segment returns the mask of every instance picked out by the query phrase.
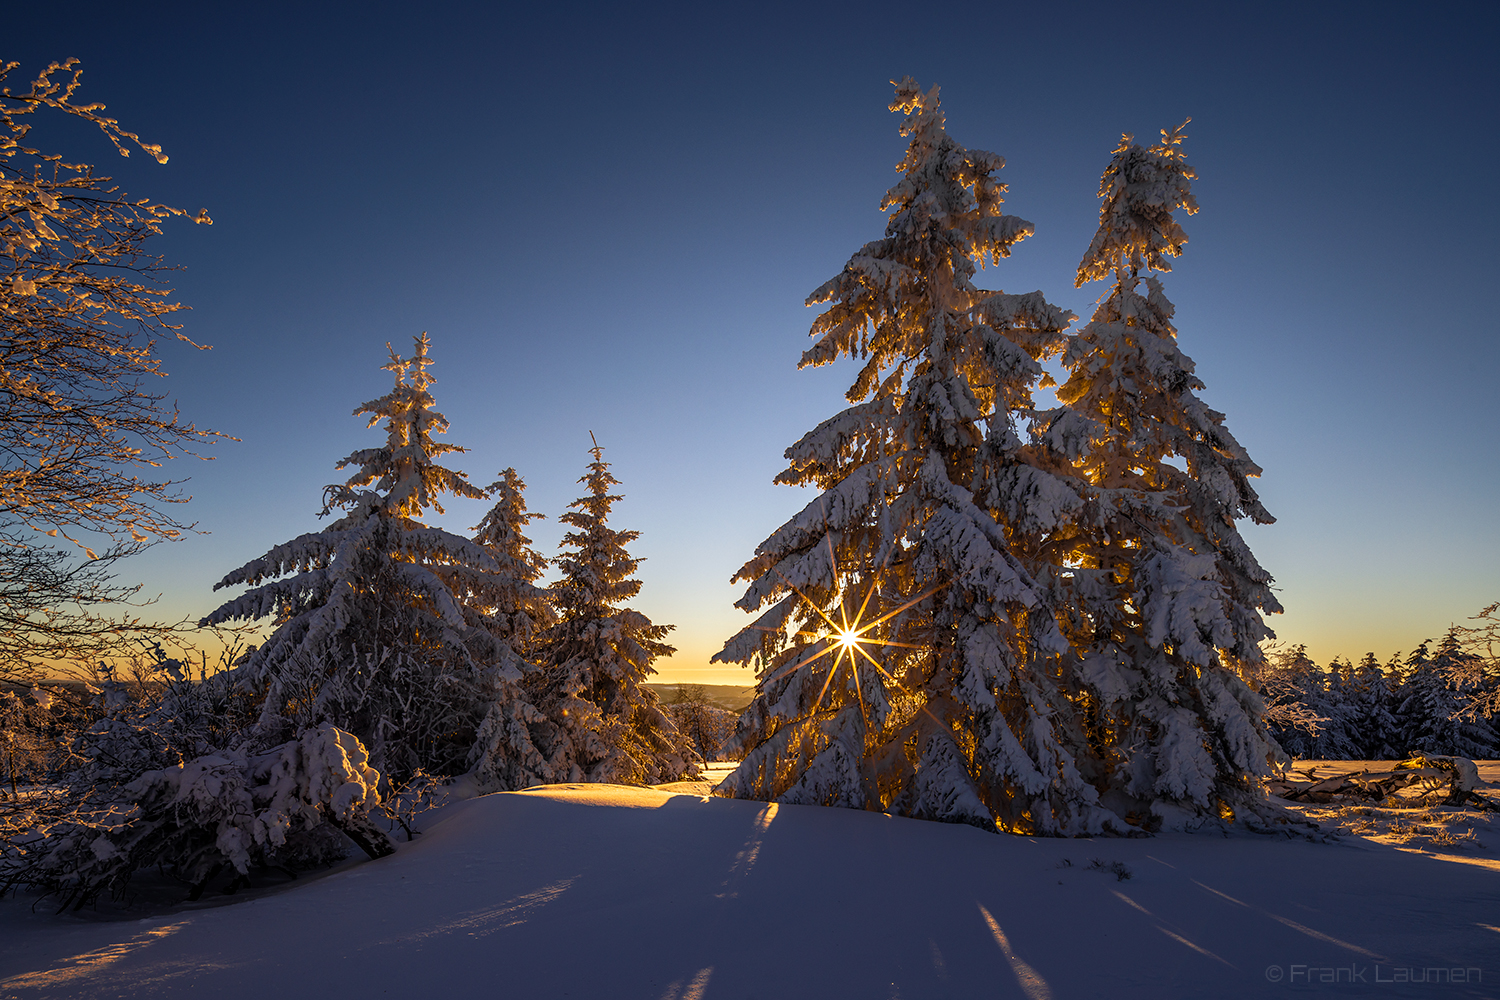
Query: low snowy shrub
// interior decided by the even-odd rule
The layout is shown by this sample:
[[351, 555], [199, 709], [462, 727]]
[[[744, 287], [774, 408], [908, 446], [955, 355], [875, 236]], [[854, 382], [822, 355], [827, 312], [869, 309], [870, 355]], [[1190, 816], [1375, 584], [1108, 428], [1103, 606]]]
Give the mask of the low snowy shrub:
[[6, 888], [27, 887], [61, 899], [61, 908], [80, 907], [107, 891], [121, 896], [133, 872], [156, 865], [194, 887], [191, 899], [226, 865], [244, 877], [253, 865], [294, 869], [326, 863], [344, 855], [340, 831], [373, 858], [394, 852], [388, 836], [368, 818], [381, 802], [376, 787], [380, 779], [359, 739], [327, 723], [306, 731], [296, 739], [262, 753], [207, 755], [178, 765], [151, 770], [113, 791], [104, 786], [58, 815], [39, 810], [34, 827], [10, 841], [0, 867]]
[[1107, 862], [1100, 858], [1092, 858], [1087, 866], [1087, 870], [1115, 875], [1117, 881], [1124, 881], [1133, 878], [1133, 871], [1126, 865], [1120, 861]]

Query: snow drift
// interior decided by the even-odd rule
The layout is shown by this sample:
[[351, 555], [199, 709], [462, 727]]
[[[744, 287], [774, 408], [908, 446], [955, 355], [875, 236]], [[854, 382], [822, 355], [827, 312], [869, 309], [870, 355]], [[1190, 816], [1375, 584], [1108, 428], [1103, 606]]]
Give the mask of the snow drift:
[[[410, 997], [809, 998], [1282, 996], [1307, 990], [1365, 996], [1494, 996], [1500, 973], [1500, 861], [1455, 855], [1422, 855], [1360, 840], [1334, 844], [1200, 834], [1101, 840], [1032, 839], [858, 811], [733, 800], [610, 785], [563, 785], [483, 796], [433, 813], [425, 834], [390, 858], [356, 864], [232, 906], [182, 906], [134, 921], [52, 916], [19, 899], [1, 904], [0, 997]], [[1442, 975], [1442, 988], [1399, 980]], [[1322, 984], [1323, 969], [1344, 984]]]

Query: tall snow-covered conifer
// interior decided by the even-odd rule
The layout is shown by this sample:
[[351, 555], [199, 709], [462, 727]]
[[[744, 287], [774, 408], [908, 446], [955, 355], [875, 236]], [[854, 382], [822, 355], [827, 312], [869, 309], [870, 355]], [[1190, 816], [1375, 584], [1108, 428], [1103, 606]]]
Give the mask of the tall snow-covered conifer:
[[698, 758], [689, 739], [679, 732], [646, 682], [655, 659], [676, 650], [661, 641], [674, 626], [653, 624], [646, 616], [624, 605], [638, 594], [642, 582], [630, 577], [642, 561], [629, 555], [626, 546], [640, 537], [637, 531], [611, 529], [607, 523], [613, 505], [623, 497], [609, 493], [617, 483], [595, 442], [588, 474], [581, 478], [589, 493], [571, 504], [560, 520], [571, 527], [560, 545], [566, 552], [555, 559], [563, 577], [552, 589], [560, 622], [540, 635], [539, 650], [543, 671], [531, 685], [533, 700], [549, 722], [561, 730], [561, 739], [552, 745], [550, 781], [591, 781], [636, 784], [662, 783], [697, 773]]
[[[814, 323], [801, 367], [831, 363], [846, 355], [863, 363], [847, 397], [852, 405], [815, 428], [786, 451], [790, 466], [776, 482], [819, 487], [821, 495], [763, 542], [734, 579], [750, 583], [738, 606], [761, 617], [729, 641], [715, 660], [758, 665], [758, 693], [735, 734], [744, 762], [721, 788], [730, 796], [869, 809], [1024, 832], [1085, 833], [1126, 825], [1098, 804], [1084, 739], [1070, 703], [1069, 648], [1048, 606], [1051, 584], [1034, 573], [1047, 565], [1047, 535], [1083, 508], [1065, 459], [1083, 427], [1063, 411], [1036, 413], [1033, 387], [1050, 384], [1038, 360], [1060, 351], [1071, 315], [1034, 294], [982, 291], [972, 282], [977, 266], [1000, 262], [1033, 226], [1002, 211], [1001, 156], [962, 147], [947, 134], [936, 88], [924, 93], [910, 77], [898, 84], [891, 110], [906, 115], [900, 133], [910, 139], [899, 182], [885, 195], [886, 235], [856, 251], [840, 273], [809, 296], [808, 305], [830, 304]], [[1023, 444], [1021, 423], [1044, 431]]]
[[344, 514], [326, 529], [295, 538], [225, 576], [214, 589], [243, 584], [253, 588], [211, 613], [206, 623], [274, 617], [275, 632], [236, 669], [239, 682], [265, 695], [259, 726], [269, 734], [292, 733], [327, 721], [354, 734], [370, 749], [372, 762], [383, 775], [398, 780], [419, 768], [450, 775], [466, 767], [477, 727], [493, 705], [518, 705], [524, 664], [504, 639], [506, 631], [483, 609], [500, 607], [528, 582], [507, 571], [483, 545], [418, 521], [428, 507], [442, 513], [439, 499], [444, 492], [476, 499], [486, 494], [435, 460], [461, 447], [432, 440], [449, 425], [433, 407], [427, 336], [423, 333], [409, 360], [392, 353], [393, 391], [353, 411], [385, 424], [385, 445], [357, 451], [337, 465], [357, 469], [347, 482], [326, 489], [324, 513], [341, 508]]
[[1077, 463], [1089, 486], [1088, 512], [1066, 531], [1070, 618], [1065, 627], [1084, 659], [1079, 673], [1088, 685], [1089, 733], [1111, 771], [1106, 802], [1149, 825], [1151, 812], [1230, 816], [1243, 807], [1255, 815], [1264, 799], [1256, 782], [1276, 755], [1262, 718], [1262, 702], [1230, 665], [1260, 661], [1260, 641], [1272, 635], [1260, 615], [1282, 610], [1271, 590], [1271, 576], [1257, 562], [1235, 527], [1241, 517], [1272, 524], [1249, 481], [1262, 472], [1223, 425], [1224, 417], [1194, 395], [1202, 386], [1191, 359], [1178, 348], [1172, 305], [1154, 272], [1165, 272], [1188, 239], [1173, 214], [1198, 211], [1189, 184], [1196, 176], [1183, 158], [1181, 126], [1147, 149], [1124, 136], [1102, 178], [1100, 227], [1078, 269], [1077, 284], [1109, 278], [1115, 282], [1064, 354], [1070, 377], [1057, 394], [1076, 416], [1094, 424], [1092, 447]]

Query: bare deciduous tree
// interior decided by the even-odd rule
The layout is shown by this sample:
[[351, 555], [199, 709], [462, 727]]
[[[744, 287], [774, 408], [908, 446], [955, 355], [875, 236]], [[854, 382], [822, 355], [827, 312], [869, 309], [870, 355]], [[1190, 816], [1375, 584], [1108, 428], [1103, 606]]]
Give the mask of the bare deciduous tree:
[[[135, 603], [141, 587], [119, 584], [109, 571], [115, 562], [133, 550], [134, 546], [116, 546], [90, 561], [81, 561], [55, 548], [32, 545], [15, 532], [0, 532], [0, 679], [13, 681], [33, 678], [62, 664], [91, 664], [102, 657], [118, 654], [122, 639], [163, 638], [176, 627], [151, 622], [135, 612], [147, 602]], [[106, 604], [116, 605], [121, 613], [111, 617], [91, 613], [86, 609]]]
[[[70, 537], [69, 532], [90, 531], [120, 542], [175, 537], [185, 528], [166, 508], [184, 500], [173, 481], [148, 472], [214, 434], [184, 422], [150, 381], [164, 376], [153, 336], [168, 333], [197, 348], [169, 318], [182, 307], [159, 282], [163, 272], [174, 269], [143, 248], [167, 218], [185, 215], [183, 210], [126, 195], [88, 164], [70, 163], [31, 144], [32, 115], [45, 112], [69, 115], [97, 126], [123, 156], [132, 143], [164, 164], [166, 154], [100, 113], [104, 105], [73, 103], [82, 73], [72, 59], [48, 67], [22, 94], [0, 86], [0, 384], [0, 520]], [[1, 83], [18, 64], [5, 63], [0, 72]], [[204, 211], [194, 221], [211, 222]]]
[[1461, 652], [1460, 656], [1451, 658], [1448, 674], [1450, 683], [1464, 694], [1465, 702], [1455, 715], [1459, 720], [1478, 721], [1500, 714], [1500, 602], [1484, 608], [1468, 620], [1477, 623], [1472, 626], [1455, 625], [1450, 628], [1449, 637]]
[[[97, 659], [122, 635], [161, 629], [127, 615], [108, 620], [89, 613], [90, 607], [129, 600], [139, 589], [116, 584], [107, 567], [153, 541], [176, 538], [189, 527], [170, 511], [185, 500], [175, 481], [156, 472], [164, 462], [217, 435], [185, 422], [153, 381], [164, 376], [156, 338], [168, 334], [200, 350], [170, 319], [182, 307], [161, 284], [162, 273], [174, 269], [143, 246], [180, 209], [128, 196], [90, 166], [44, 150], [31, 136], [35, 123], [70, 116], [97, 127], [122, 156], [134, 146], [164, 164], [167, 155], [102, 114], [104, 105], [74, 103], [82, 73], [74, 59], [49, 65], [24, 91], [0, 86], [0, 676], [27, 676], [47, 662]], [[60, 537], [75, 543], [88, 561], [80, 564], [51, 540]], [[0, 64], [0, 84], [19, 66], [12, 62]], [[201, 211], [193, 221], [212, 221]]]

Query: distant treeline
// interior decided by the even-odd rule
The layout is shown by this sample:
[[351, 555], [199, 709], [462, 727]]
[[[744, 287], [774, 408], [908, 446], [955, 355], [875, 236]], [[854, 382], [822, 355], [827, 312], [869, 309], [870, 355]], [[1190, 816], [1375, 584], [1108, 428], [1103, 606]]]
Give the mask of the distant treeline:
[[1418, 753], [1455, 755], [1478, 759], [1500, 759], [1500, 659], [1494, 655], [1499, 625], [1496, 604], [1475, 615], [1476, 626], [1455, 626], [1440, 640], [1427, 640], [1407, 655], [1396, 654], [1383, 664], [1370, 652], [1357, 663], [1337, 658], [1325, 668], [1312, 661], [1303, 645], [1272, 653], [1263, 667], [1259, 686], [1267, 704], [1266, 718], [1274, 738], [1294, 758], [1387, 760]]

